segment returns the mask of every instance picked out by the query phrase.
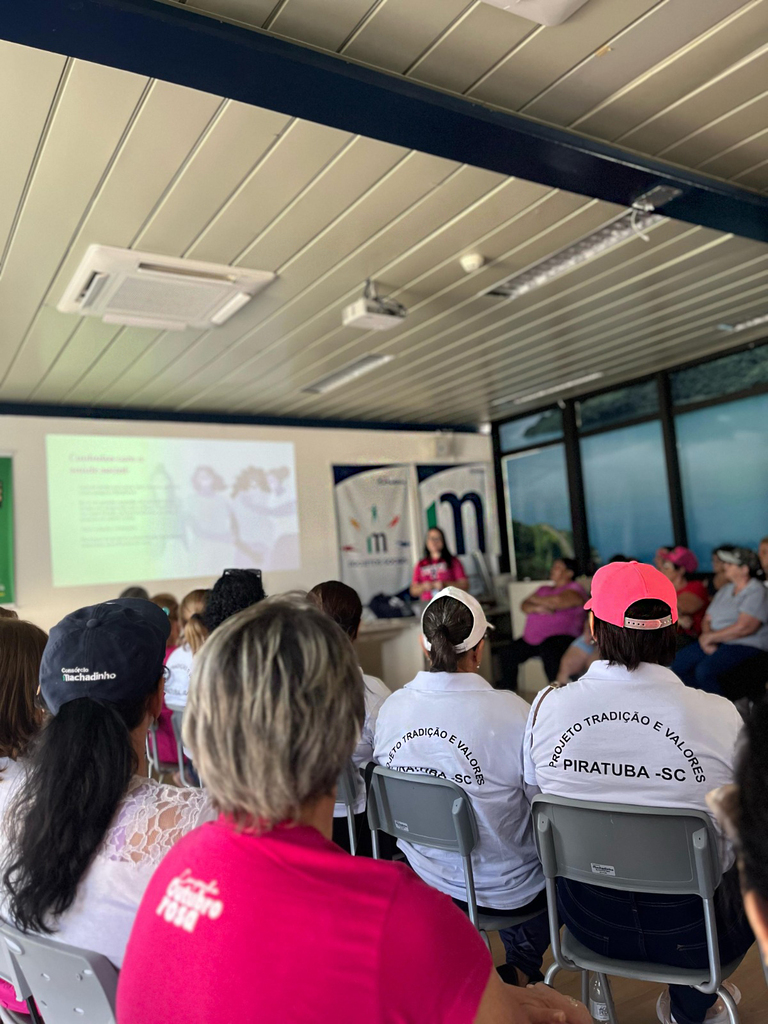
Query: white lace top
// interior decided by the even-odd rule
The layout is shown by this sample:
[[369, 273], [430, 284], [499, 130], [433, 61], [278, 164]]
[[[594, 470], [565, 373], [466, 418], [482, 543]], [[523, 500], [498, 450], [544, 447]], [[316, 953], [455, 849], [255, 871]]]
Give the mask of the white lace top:
[[[185, 834], [199, 825], [216, 817], [208, 796], [203, 790], [164, 785], [146, 778], [134, 776], [104, 840], [88, 870], [81, 880], [74, 903], [57, 921], [52, 938], [106, 955], [116, 967], [120, 968], [134, 919], [145, 890], [157, 866], [173, 845]], [[7, 842], [0, 839], [0, 854], [5, 855]]]

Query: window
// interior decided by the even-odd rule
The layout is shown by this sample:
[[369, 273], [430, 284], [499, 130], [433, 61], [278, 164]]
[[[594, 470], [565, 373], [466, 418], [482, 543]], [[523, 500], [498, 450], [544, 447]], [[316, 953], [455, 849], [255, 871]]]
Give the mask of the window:
[[499, 432], [501, 452], [509, 452], [560, 439], [563, 435], [562, 411], [556, 407], [511, 421], [502, 425]]
[[760, 385], [768, 385], [768, 344], [758, 348], [735, 353], [670, 374], [673, 404], [679, 406], [696, 403], [747, 390]]
[[581, 440], [582, 467], [590, 542], [602, 564], [618, 552], [641, 561], [652, 562], [657, 547], [674, 542], [661, 424], [657, 420], [587, 437]]
[[510, 544], [517, 566], [517, 579], [547, 579], [552, 562], [556, 557], [573, 555], [573, 542], [564, 445], [557, 444], [505, 458], [503, 462], [507, 514], [509, 518]]
[[698, 557], [703, 568], [709, 568], [711, 548], [724, 543], [738, 544], [755, 548], [762, 537], [768, 533], [768, 393], [689, 412], [676, 416], [677, 439], [689, 544]]
[[645, 416], [656, 416], [659, 410], [658, 397], [658, 389], [655, 379], [647, 382], [616, 389], [587, 399], [577, 403], [577, 414], [581, 428], [585, 431], [617, 424]]

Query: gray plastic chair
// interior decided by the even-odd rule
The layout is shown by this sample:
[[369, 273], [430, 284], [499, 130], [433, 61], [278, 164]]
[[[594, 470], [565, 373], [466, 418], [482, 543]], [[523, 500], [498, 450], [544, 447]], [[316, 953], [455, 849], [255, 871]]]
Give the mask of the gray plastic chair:
[[146, 739], [146, 752], [148, 768], [148, 776], [152, 779], [153, 773], [157, 775], [158, 781], [161, 777], [161, 769], [159, 760], [157, 740], [157, 726], [153, 721], [149, 727]]
[[63, 944], [46, 937], [19, 932], [16, 928], [3, 922], [0, 926], [0, 942], [9, 962], [12, 982], [22, 1000], [33, 998], [46, 1024], [63, 1024], [86, 1021], [90, 1024], [116, 1024], [115, 1006], [118, 972], [109, 960], [103, 955]]
[[172, 721], [172, 726], [176, 743], [179, 773], [180, 779], [183, 786], [191, 786], [194, 784], [187, 779], [185, 768], [185, 761], [182, 738], [183, 710], [172, 711], [171, 719]]
[[[16, 973], [11, 960], [10, 952], [0, 938], [0, 979], [15, 987], [17, 997], [21, 1002], [31, 998], [23, 983], [17, 986], [15, 981]], [[36, 1009], [33, 1004], [30, 1008], [31, 1014], [22, 1014], [0, 1006], [0, 1023], [5, 1024], [30, 1024], [30, 1019], [36, 1024], [39, 1020], [39, 1013], [36, 1017]]]
[[[616, 1015], [607, 975], [692, 987], [706, 994], [717, 993], [724, 1002], [732, 1024], [739, 1024], [735, 1003], [721, 982], [735, 971], [744, 957], [722, 967], [720, 963], [713, 896], [722, 876], [715, 829], [708, 815], [700, 811], [672, 808], [652, 808], [581, 801], [542, 795], [534, 797], [533, 808], [536, 841], [546, 880], [549, 908], [550, 937], [555, 961], [544, 979], [548, 984], [560, 970], [582, 971], [582, 992], [590, 970], [600, 976], [611, 1022], [616, 1024]], [[582, 945], [564, 928], [561, 940], [556, 894], [557, 877], [615, 890], [665, 894], [698, 895], [702, 899], [709, 960], [707, 969], [687, 969], [649, 962], [628, 961], [603, 956]]]
[[470, 800], [465, 791], [453, 782], [426, 775], [398, 772], [376, 765], [372, 774], [367, 806], [368, 820], [371, 829], [374, 858], [379, 859], [378, 830], [399, 839], [431, 848], [451, 851], [461, 858], [464, 874], [468, 916], [489, 947], [487, 932], [500, 930], [522, 924], [542, 912], [499, 916], [479, 914], [477, 904], [471, 856], [478, 842], [477, 824]]
[[357, 839], [354, 806], [357, 801], [359, 773], [350, 760], [341, 773], [337, 781], [336, 800], [344, 804], [347, 818], [351, 854], [356, 856], [357, 846]]

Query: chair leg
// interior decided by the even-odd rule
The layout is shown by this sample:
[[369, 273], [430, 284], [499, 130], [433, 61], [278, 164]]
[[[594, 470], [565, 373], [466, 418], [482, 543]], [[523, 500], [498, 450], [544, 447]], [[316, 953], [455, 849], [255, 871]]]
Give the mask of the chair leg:
[[739, 1024], [739, 1017], [735, 1001], [725, 986], [721, 985], [718, 991], [718, 995], [723, 1001], [731, 1024]]
[[581, 974], [581, 1001], [585, 1006], [589, 1006], [590, 982], [590, 972], [582, 969]]
[[489, 952], [491, 952], [491, 947], [490, 940], [486, 931], [482, 929], [479, 929], [479, 933], [483, 940]]
[[598, 974], [603, 992], [609, 1017], [610, 1024], [618, 1024], [614, 1002], [608, 976], [603, 974]]
[[555, 962], [549, 968], [546, 973], [545, 978], [545, 984], [552, 985], [554, 979], [561, 969]]

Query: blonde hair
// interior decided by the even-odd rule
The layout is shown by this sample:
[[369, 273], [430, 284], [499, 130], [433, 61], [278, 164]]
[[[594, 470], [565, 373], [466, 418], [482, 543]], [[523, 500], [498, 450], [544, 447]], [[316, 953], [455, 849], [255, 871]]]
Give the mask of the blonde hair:
[[183, 728], [184, 743], [191, 749], [195, 764], [216, 806], [224, 813], [266, 830], [283, 821], [296, 821], [303, 807], [333, 792], [340, 773], [357, 743], [364, 717], [363, 679], [350, 642], [337, 625], [306, 598], [284, 597], [264, 600], [229, 619], [213, 632], [200, 653], [193, 670]]
[[202, 613], [205, 609], [209, 591], [202, 589], [195, 589], [187, 594], [182, 600], [180, 607], [181, 641], [189, 644], [193, 654], [197, 653], [207, 638], [208, 631], [202, 620]]

